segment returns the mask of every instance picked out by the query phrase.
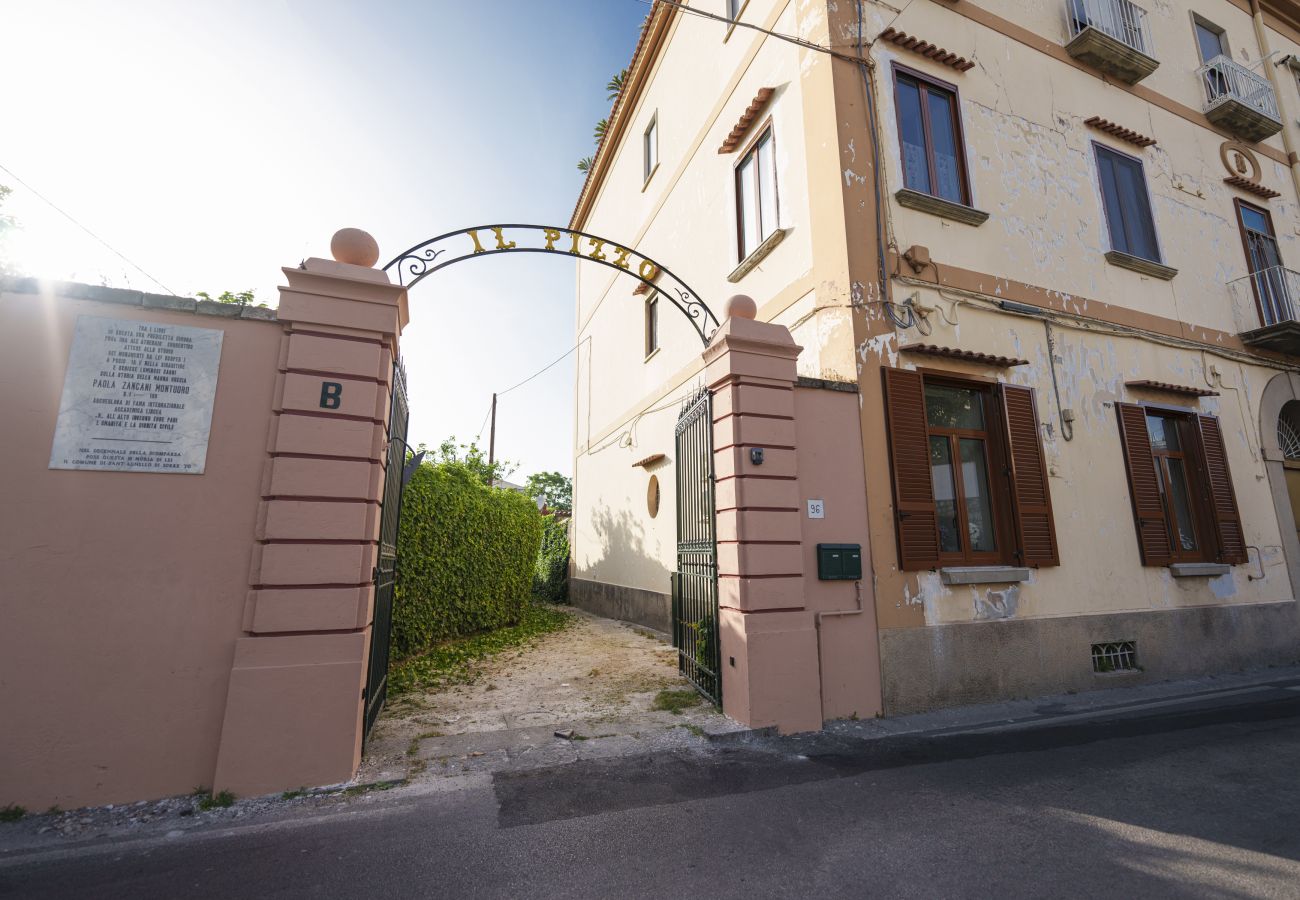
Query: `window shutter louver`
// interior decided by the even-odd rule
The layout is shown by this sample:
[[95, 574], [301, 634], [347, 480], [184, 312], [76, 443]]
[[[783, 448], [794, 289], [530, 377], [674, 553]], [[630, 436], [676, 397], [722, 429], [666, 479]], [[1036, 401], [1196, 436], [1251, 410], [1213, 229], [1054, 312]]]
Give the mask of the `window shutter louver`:
[[1137, 531], [1139, 547], [1143, 564], [1149, 566], [1165, 566], [1172, 561], [1170, 540], [1160, 488], [1152, 455], [1144, 408], [1135, 404], [1117, 403], [1121, 437]]
[[884, 372], [885, 402], [892, 467], [900, 568], [906, 570], [930, 569], [939, 566], [937, 518], [930, 465], [930, 457], [923, 382], [922, 375], [913, 371], [885, 368]]
[[1049, 488], [1033, 389], [1011, 385], [1003, 385], [1001, 390], [1007, 439], [1008, 459], [1011, 473], [1010, 486], [1021, 566], [1059, 566], [1059, 556], [1053, 520]]
[[1232, 483], [1220, 426], [1216, 417], [1203, 415], [1198, 417], [1204, 459], [1208, 484], [1209, 503], [1218, 538], [1220, 562], [1230, 564], [1246, 563], [1248, 559], [1240, 516]]

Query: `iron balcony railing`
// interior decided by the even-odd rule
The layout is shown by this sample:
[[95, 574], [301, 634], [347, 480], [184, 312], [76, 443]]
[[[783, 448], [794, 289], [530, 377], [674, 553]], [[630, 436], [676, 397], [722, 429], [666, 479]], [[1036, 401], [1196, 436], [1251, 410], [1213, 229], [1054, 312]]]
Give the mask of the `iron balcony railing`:
[[1276, 99], [1271, 83], [1267, 79], [1228, 57], [1219, 54], [1197, 70], [1207, 94], [1206, 113], [1225, 102], [1236, 101], [1280, 124], [1281, 120]]
[[1297, 322], [1297, 303], [1300, 299], [1300, 273], [1279, 265], [1267, 268], [1229, 282], [1235, 321], [1238, 333], [1245, 333], [1286, 322]]
[[1146, 11], [1128, 0], [1066, 0], [1067, 18], [1071, 41], [1089, 27], [1095, 29], [1147, 56], [1154, 58], [1153, 47], [1146, 18]]

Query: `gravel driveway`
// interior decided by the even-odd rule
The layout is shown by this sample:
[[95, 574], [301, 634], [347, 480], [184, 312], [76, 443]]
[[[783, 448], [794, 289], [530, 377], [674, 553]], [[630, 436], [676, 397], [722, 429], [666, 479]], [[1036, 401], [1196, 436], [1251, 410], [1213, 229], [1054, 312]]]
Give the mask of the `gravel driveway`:
[[677, 672], [676, 651], [656, 632], [575, 610], [572, 625], [542, 638], [532, 646], [505, 652], [478, 664], [480, 674], [472, 684], [452, 686], [436, 692], [407, 694], [391, 701], [371, 733], [357, 780], [363, 783], [398, 777], [423, 778], [545, 766], [588, 758], [624, 755], [705, 743], [705, 736], [742, 729], [704, 700], [677, 713], [651, 709], [661, 690], [688, 691], [692, 686]]

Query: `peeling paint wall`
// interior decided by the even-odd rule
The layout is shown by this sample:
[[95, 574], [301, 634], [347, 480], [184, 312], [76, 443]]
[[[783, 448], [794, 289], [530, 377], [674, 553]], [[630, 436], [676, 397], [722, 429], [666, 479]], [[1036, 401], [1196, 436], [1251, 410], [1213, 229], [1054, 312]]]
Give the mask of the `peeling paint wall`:
[[[934, 291], [915, 289], [921, 306], [950, 308], [959, 325], [951, 325], [936, 314], [927, 342], [1028, 359], [1030, 363], [998, 373], [1001, 381], [1035, 388], [1062, 565], [1033, 571], [1008, 615], [989, 615], [988, 587], [944, 586], [936, 573], [897, 573], [892, 532], [877, 557], [885, 567], [878, 601], [896, 609], [919, 608], [927, 625], [1012, 617], [1048, 617], [1226, 603], [1255, 603], [1290, 599], [1291, 591], [1278, 522], [1258, 443], [1258, 398], [1274, 370], [1247, 366], [1133, 337], [1055, 326], [1056, 372], [1061, 407], [1074, 410], [1073, 440], [1065, 441], [1053, 385], [1044, 326], [1038, 319], [1013, 315], [970, 301], [954, 305]], [[1185, 408], [1219, 417], [1247, 541], [1252, 547], [1250, 564], [1234, 566], [1231, 574], [1212, 579], [1173, 577], [1167, 568], [1141, 565], [1114, 403], [1144, 401]], [[1141, 379], [1215, 388], [1221, 395], [1194, 400], [1126, 387], [1125, 381]], [[989, 367], [932, 360], [926, 364], [960, 373], [988, 376]], [[901, 365], [912, 368], [918, 357], [901, 354]], [[1259, 571], [1261, 559], [1265, 578], [1251, 580]], [[1214, 367], [1220, 377], [1208, 376], [1207, 366]]]
[[[915, 276], [904, 264], [892, 286], [894, 303], [910, 300], [925, 313], [919, 327], [880, 329], [859, 346], [864, 386], [880, 366], [919, 364], [899, 347], [922, 342], [1027, 359], [1030, 364], [1003, 371], [929, 358], [924, 365], [1035, 387], [1062, 565], [1038, 570], [1014, 592], [1007, 586], [944, 586], [936, 573], [899, 573], [890, 503], [873, 505], [872, 531], [880, 622], [883, 628], [1271, 602], [1293, 597], [1278, 524], [1259, 446], [1259, 397], [1277, 368], [1210, 353], [1138, 331], [1087, 321], [1090, 315], [1153, 323], [1160, 319], [1235, 334], [1258, 322], [1253, 309], [1231, 293], [1226, 283], [1248, 273], [1232, 199], [1238, 197], [1271, 209], [1283, 260], [1300, 269], [1296, 195], [1288, 168], [1260, 153], [1261, 182], [1282, 195], [1266, 203], [1226, 185], [1219, 134], [976, 21], [984, 9], [1056, 45], [1067, 40], [1063, 0], [976, 0], [964, 14], [942, 3], [909, 3], [901, 13], [880, 3], [865, 2], [873, 36], [889, 25], [976, 61], [965, 75], [884, 41], [874, 44], [892, 248], [926, 245], [938, 265]], [[1219, 416], [1252, 561], [1218, 578], [1175, 578], [1165, 569], [1141, 566], [1114, 404], [1146, 400]], [[991, 214], [978, 228], [902, 207], [891, 195], [904, 185], [891, 71], [895, 62], [957, 85], [974, 206]], [[1094, 143], [1142, 158], [1164, 263], [1179, 271], [1169, 282], [1107, 264], [1103, 254], [1111, 247], [1098, 186]], [[1160, 67], [1142, 85], [1196, 111], [1203, 103], [1189, 2], [1146, 3]], [[1043, 321], [1004, 312], [995, 306], [1009, 280], [1031, 285], [1078, 317], [1061, 316], [1054, 324], [1056, 394]], [[1226, 30], [1236, 58], [1250, 64], [1260, 57], [1250, 16], [1225, 0], [1194, 7]], [[1129, 389], [1124, 382], [1142, 378], [1211, 389], [1220, 396], [1196, 399]], [[925, 285], [948, 267], [992, 275], [972, 291], [937, 290]], [[1157, 139], [1145, 151], [1083, 124], [1096, 115]], [[1298, 105], [1294, 76], [1283, 77], [1282, 109]], [[869, 464], [869, 483], [889, 485], [889, 466]], [[1060, 408], [1074, 411], [1073, 441], [1064, 440]], [[1271, 48], [1285, 54], [1296, 48], [1284, 35], [1270, 33]], [[1282, 153], [1280, 135], [1262, 144]]]

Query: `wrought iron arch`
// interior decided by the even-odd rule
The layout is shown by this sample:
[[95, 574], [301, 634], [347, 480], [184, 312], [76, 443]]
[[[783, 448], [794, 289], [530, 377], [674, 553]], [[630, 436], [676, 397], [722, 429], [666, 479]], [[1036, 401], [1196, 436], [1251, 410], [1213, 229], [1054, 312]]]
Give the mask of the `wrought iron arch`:
[[595, 235], [566, 228], [521, 224], [498, 224], [459, 229], [419, 243], [399, 255], [383, 267], [385, 271], [396, 273], [399, 284], [410, 287], [442, 268], [469, 259], [503, 253], [550, 253], [594, 262], [628, 274], [667, 299], [686, 316], [706, 346], [719, 326], [718, 319], [698, 295], [678, 277], [655, 261], [634, 250]]

